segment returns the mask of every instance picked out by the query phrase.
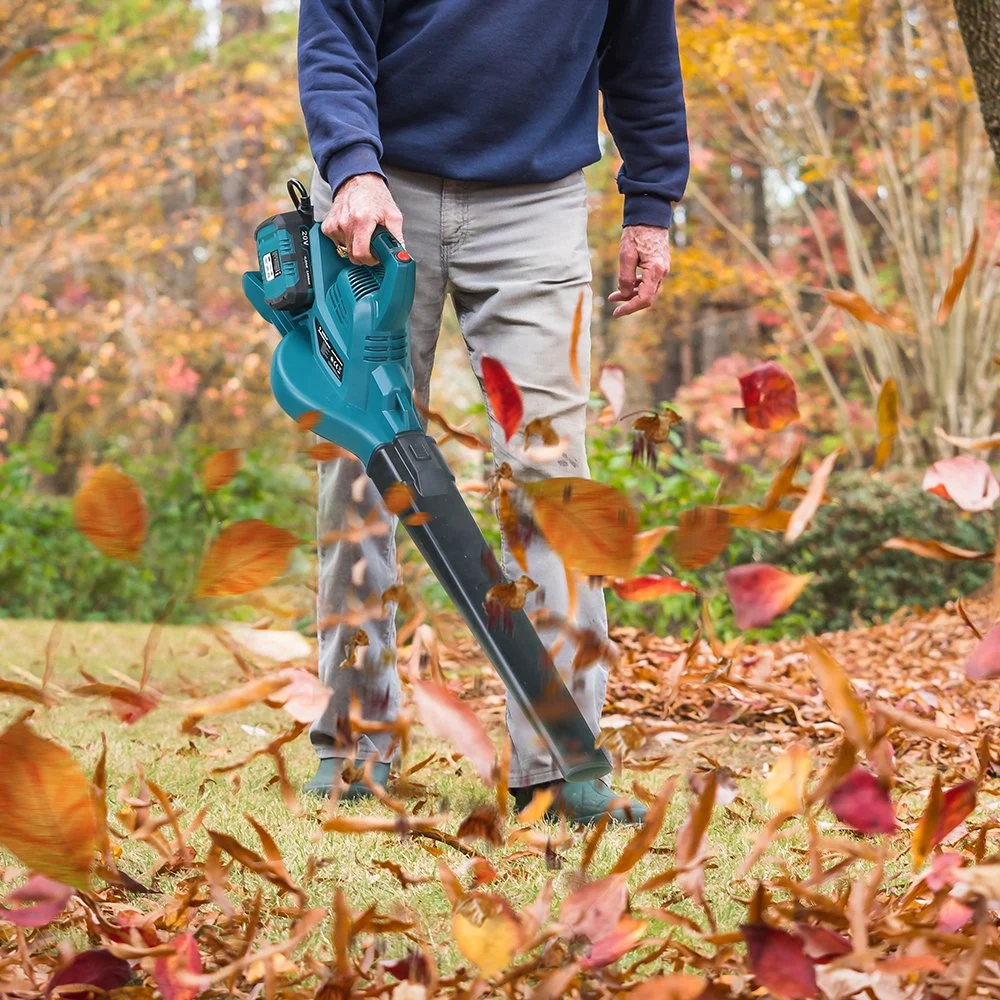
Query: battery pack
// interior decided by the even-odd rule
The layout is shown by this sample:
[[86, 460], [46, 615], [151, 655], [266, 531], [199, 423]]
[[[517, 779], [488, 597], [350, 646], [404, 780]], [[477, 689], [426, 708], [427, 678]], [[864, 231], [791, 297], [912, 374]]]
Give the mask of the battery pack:
[[259, 226], [254, 234], [267, 303], [274, 309], [296, 313], [309, 308], [313, 301], [313, 287], [310, 260], [310, 226], [298, 210], [273, 216]]

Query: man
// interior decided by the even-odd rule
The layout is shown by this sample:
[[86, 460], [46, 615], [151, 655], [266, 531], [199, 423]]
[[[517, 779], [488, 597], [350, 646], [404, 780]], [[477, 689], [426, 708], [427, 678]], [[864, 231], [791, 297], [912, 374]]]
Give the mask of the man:
[[[316, 167], [312, 195], [326, 234], [347, 248], [355, 263], [373, 263], [369, 241], [378, 223], [404, 241], [417, 263], [417, 287], [410, 331], [416, 394], [426, 404], [445, 295], [451, 295], [476, 374], [485, 355], [501, 361], [523, 393], [525, 421], [545, 417], [569, 445], [563, 457], [547, 465], [525, 463], [520, 432], [508, 443], [491, 418], [494, 462], [510, 462], [519, 479], [588, 475], [584, 438], [589, 379], [591, 279], [583, 166], [598, 160], [598, 90], [604, 95], [605, 116], [624, 161], [618, 184], [625, 197], [615, 318], [649, 307], [670, 262], [668, 235], [673, 203], [681, 198], [688, 174], [688, 140], [673, 0], [301, 0], [299, 31], [299, 92]], [[396, 579], [392, 530], [356, 543], [328, 539], [353, 517], [386, 516], [371, 482], [358, 503], [359, 462], [343, 460], [322, 466], [320, 484], [320, 677], [334, 690], [327, 711], [310, 732], [320, 765], [307, 790], [327, 795], [341, 780], [346, 759], [372, 760], [373, 780], [385, 785], [392, 751], [390, 732], [352, 739], [346, 722], [352, 694], [366, 719], [392, 720], [400, 703], [392, 616], [365, 624], [369, 645], [358, 651], [350, 644], [358, 625], [342, 621], [349, 608], [377, 599]], [[567, 785], [517, 706], [507, 705], [507, 723], [513, 745], [510, 785], [520, 808], [539, 787], [558, 783], [556, 807], [575, 822], [593, 822], [612, 806], [615, 797], [605, 782]], [[567, 609], [566, 577], [558, 557], [536, 536], [527, 550], [528, 568], [550, 612]], [[604, 699], [608, 667], [600, 663], [571, 679], [573, 694], [596, 734]], [[607, 624], [602, 591], [581, 587], [576, 623], [606, 635]], [[570, 335], [580, 294], [585, 306], [579, 348], [580, 384], [570, 372]], [[640, 822], [644, 811], [637, 803], [611, 811], [616, 820]], [[566, 677], [574, 650], [565, 642], [555, 662]], [[503, 568], [512, 579], [522, 572], [505, 550]], [[343, 799], [369, 792], [355, 777]], [[363, 665], [343, 665], [348, 648]]]

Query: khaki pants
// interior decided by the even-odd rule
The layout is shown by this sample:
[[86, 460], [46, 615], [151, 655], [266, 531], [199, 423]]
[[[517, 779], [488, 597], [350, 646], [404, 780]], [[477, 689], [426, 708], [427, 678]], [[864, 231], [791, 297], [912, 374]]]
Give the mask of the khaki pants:
[[[570, 441], [566, 453], [552, 464], [527, 466], [512, 455], [495, 421], [490, 428], [495, 462], [510, 462], [518, 479], [589, 475], [584, 442], [589, 383], [591, 272], [587, 235], [586, 189], [582, 171], [552, 183], [500, 187], [483, 183], [452, 180], [389, 168], [389, 187], [403, 215], [405, 244], [417, 263], [416, 297], [410, 323], [411, 354], [417, 395], [426, 403], [445, 296], [451, 294], [474, 371], [479, 375], [485, 354], [502, 362], [524, 395], [524, 422], [548, 417], [556, 432]], [[399, 709], [400, 687], [395, 664], [395, 625], [391, 615], [364, 623], [370, 642], [361, 667], [341, 668], [356, 625], [339, 625], [320, 631], [319, 677], [334, 691], [326, 712], [312, 727], [311, 739], [319, 757], [354, 756], [390, 760], [390, 736], [381, 734], [349, 742], [347, 717], [352, 695], [358, 698], [365, 719], [392, 720]], [[341, 542], [320, 546], [318, 609], [320, 619], [377, 598], [396, 581], [395, 543], [391, 532], [356, 543]], [[373, 509], [390, 518], [370, 481], [360, 504], [352, 496], [352, 484], [363, 473], [359, 462], [343, 459], [320, 466], [319, 538], [343, 526], [349, 509], [364, 519]], [[513, 746], [510, 787], [520, 787], [560, 778], [554, 762], [517, 706], [507, 705], [507, 724]], [[526, 608], [537, 609], [536, 593], [550, 612], [564, 615], [567, 605], [565, 574], [560, 561], [537, 533], [527, 549], [528, 574], [539, 586]], [[596, 735], [606, 690], [607, 666], [599, 663], [570, 679], [573, 695]], [[577, 624], [606, 635], [607, 623], [602, 590], [580, 585]], [[578, 351], [581, 385], [573, 379], [569, 363], [572, 320], [581, 292], [584, 296], [583, 326]], [[311, 191], [318, 219], [329, 210], [332, 192], [316, 171]], [[567, 641], [557, 655], [557, 666], [568, 680], [574, 647]], [[504, 550], [501, 563], [510, 579], [522, 575], [516, 561]], [[352, 581], [351, 569], [361, 559], [367, 560], [363, 581]], [[510, 444], [522, 448], [524, 439], [519, 431]], [[542, 633], [542, 640], [550, 647], [556, 635]]]

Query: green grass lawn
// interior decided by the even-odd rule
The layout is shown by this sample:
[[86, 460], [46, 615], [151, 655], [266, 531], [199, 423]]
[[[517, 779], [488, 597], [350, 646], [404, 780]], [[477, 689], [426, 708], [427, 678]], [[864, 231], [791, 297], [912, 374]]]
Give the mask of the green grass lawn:
[[[285, 713], [259, 707], [205, 721], [216, 737], [190, 736], [180, 730], [186, 701], [239, 684], [243, 678], [231, 656], [204, 629], [165, 628], [154, 659], [151, 684], [164, 694], [160, 707], [131, 727], [124, 726], [111, 712], [106, 701], [68, 693], [83, 681], [77, 667], [113, 683], [116, 673], [138, 678], [147, 626], [66, 623], [54, 653], [51, 683], [61, 701], [54, 708], [38, 708], [30, 722], [37, 732], [67, 747], [88, 774], [100, 756], [102, 733], [107, 741], [108, 797], [114, 830], [122, 827], [114, 817], [143, 774], [168, 793], [183, 825], [205, 807], [204, 828], [226, 832], [257, 851], [261, 846], [244, 815], [252, 815], [271, 832], [295, 881], [303, 879], [310, 857], [317, 865], [307, 888], [312, 905], [331, 907], [336, 888], [342, 888], [355, 912], [370, 907], [415, 921], [420, 938], [432, 944], [443, 971], [462, 960], [451, 941], [449, 904], [436, 878], [437, 850], [468, 886], [467, 858], [451, 847], [377, 834], [349, 835], [323, 833], [320, 827], [324, 805], [304, 798], [297, 816], [282, 801], [271, 760], [263, 756], [235, 774], [213, 774], [211, 770], [248, 752], [290, 726]], [[750, 897], [754, 883], [731, 881], [770, 812], [759, 796], [763, 761], [773, 759], [766, 745], [726, 740], [710, 750], [719, 762], [747, 775], [739, 780], [740, 796], [729, 808], [717, 809], [708, 837], [714, 859], [707, 876], [708, 897], [722, 931], [735, 929], [745, 916], [745, 907], [732, 897]], [[493, 863], [499, 877], [487, 887], [519, 908], [533, 901], [548, 878], [555, 878], [556, 904], [577, 881], [584, 836], [574, 832], [571, 844], [559, 851], [558, 867], [549, 867], [543, 852], [525, 857], [523, 843], [494, 848], [480, 842], [472, 845]], [[423, 785], [409, 804], [425, 814], [447, 812], [452, 819], [443, 828], [452, 834], [470, 809], [495, 797], [446, 747], [429, 742], [417, 726], [417, 738], [405, 761], [410, 764], [437, 750], [436, 760], [413, 777]], [[682, 776], [655, 853], [649, 852], [634, 869], [628, 882], [633, 889], [671, 865], [675, 835], [693, 800], [685, 780], [696, 760], [680, 750], [668, 766], [652, 773], [617, 775], [614, 788], [625, 792], [635, 776], [648, 789], [658, 788], [671, 772]], [[39, 677], [44, 668], [49, 623], [0, 621], [0, 676], [23, 680], [23, 670]], [[159, 858], [148, 846], [125, 839], [119, 863], [122, 871], [168, 895], [191, 871], [151, 874]], [[287, 933], [288, 921], [272, 913], [279, 901], [270, 885], [234, 864], [229, 876], [235, 899], [263, 885], [266, 914], [262, 932], [278, 940]], [[632, 897], [632, 909], [667, 906], [704, 924], [704, 916], [673, 887]], [[597, 878], [611, 869], [632, 832], [627, 828], [611, 828], [602, 841], [588, 874]], [[304, 736], [283, 751], [292, 783], [298, 788], [315, 767], [312, 749]], [[755, 874], [766, 874], [783, 860], [803, 872], [801, 831], [778, 843]], [[390, 873], [372, 864], [378, 859], [395, 861], [410, 874], [435, 879], [404, 890]], [[5, 697], [0, 716], [5, 725], [26, 708], [27, 702]], [[163, 895], [124, 897], [139, 910], [162, 905]], [[380, 804], [371, 802], [344, 806], [344, 812], [389, 814]], [[200, 860], [210, 843], [202, 828], [191, 839]], [[400, 934], [388, 939], [387, 954], [404, 952], [407, 941]], [[0, 865], [16, 863], [0, 849]], [[653, 923], [650, 933], [666, 933], [665, 925]]]

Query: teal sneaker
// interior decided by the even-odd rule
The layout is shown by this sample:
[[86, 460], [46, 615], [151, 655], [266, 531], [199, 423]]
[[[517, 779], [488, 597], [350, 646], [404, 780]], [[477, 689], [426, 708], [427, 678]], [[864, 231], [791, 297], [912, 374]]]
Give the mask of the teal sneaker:
[[[334, 786], [342, 781], [341, 775], [346, 762], [344, 758], [320, 758], [316, 773], [303, 789], [304, 794], [329, 797]], [[371, 789], [362, 780], [349, 784], [340, 796], [339, 801], [346, 802], [372, 796]], [[387, 787], [390, 769], [389, 763], [374, 762], [371, 769], [371, 778], [373, 783], [383, 788]], [[356, 759], [352, 765], [359, 769], [364, 769], [365, 761]]]
[[548, 787], [558, 787], [556, 798], [545, 814], [547, 819], [555, 820], [564, 815], [569, 822], [580, 825], [593, 825], [609, 812], [612, 821], [638, 826], [644, 822], [647, 810], [639, 801], [632, 801], [625, 806], [611, 807], [617, 796], [605, 783], [599, 780], [573, 783], [557, 782], [525, 787], [512, 790], [518, 812], [529, 804], [536, 791]]

